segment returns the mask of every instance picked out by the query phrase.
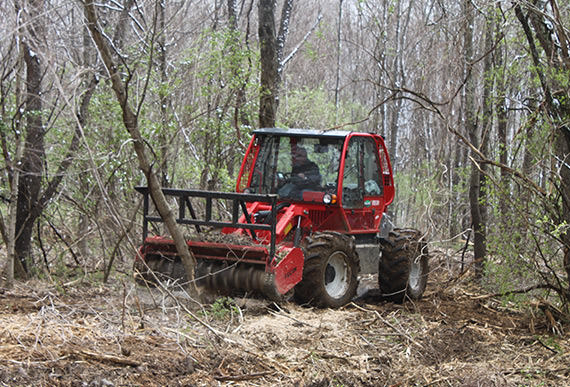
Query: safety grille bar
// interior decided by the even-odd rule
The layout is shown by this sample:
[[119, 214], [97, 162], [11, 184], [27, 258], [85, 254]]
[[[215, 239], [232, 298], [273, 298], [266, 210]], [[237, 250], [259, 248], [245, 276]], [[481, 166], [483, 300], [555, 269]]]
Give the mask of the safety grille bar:
[[[197, 232], [201, 232], [200, 226], [225, 227], [244, 229], [248, 230], [254, 240], [258, 240], [255, 231], [270, 231], [270, 258], [273, 258], [275, 252], [276, 230], [276, 212], [277, 195], [271, 194], [254, 194], [219, 192], [215, 191], [189, 190], [166, 188], [162, 188], [162, 191], [165, 196], [177, 197], [178, 211], [177, 223], [195, 226]], [[269, 224], [258, 224], [252, 223], [251, 214], [248, 213], [246, 203], [256, 202], [267, 203], [271, 205], [271, 220]], [[144, 199], [143, 206], [144, 210], [143, 223], [143, 241], [147, 239], [149, 223], [158, 222], [163, 222], [162, 218], [158, 216], [151, 216], [149, 213], [150, 199], [149, 201], [150, 193], [148, 187], [135, 187], [136, 191], [144, 195]], [[232, 211], [231, 221], [212, 220], [212, 204], [214, 200], [226, 200], [231, 201], [232, 205], [231, 207]], [[203, 219], [199, 219], [191, 200], [202, 199], [205, 201], [205, 213]], [[246, 223], [239, 223], [240, 209], [245, 216]], [[187, 217], [186, 209], [188, 212], [189, 217]]]

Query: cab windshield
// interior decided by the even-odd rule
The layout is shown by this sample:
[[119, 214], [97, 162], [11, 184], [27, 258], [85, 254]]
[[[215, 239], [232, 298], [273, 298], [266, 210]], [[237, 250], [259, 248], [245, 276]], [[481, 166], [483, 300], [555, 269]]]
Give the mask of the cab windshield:
[[266, 194], [277, 194], [282, 198], [301, 200], [304, 191], [311, 191], [336, 193], [339, 170], [339, 165], [343, 142], [343, 138], [311, 137], [291, 137], [267, 135], [259, 137], [260, 150], [254, 167], [250, 187], [251, 192]]

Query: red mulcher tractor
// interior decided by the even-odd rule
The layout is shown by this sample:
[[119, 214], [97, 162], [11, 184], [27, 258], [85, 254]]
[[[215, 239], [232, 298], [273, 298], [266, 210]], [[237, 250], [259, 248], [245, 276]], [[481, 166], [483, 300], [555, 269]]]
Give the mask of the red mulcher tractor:
[[[237, 182], [237, 193], [171, 189], [162, 189], [166, 196], [175, 198], [178, 205], [178, 223], [195, 227], [197, 235], [186, 242], [197, 260], [196, 278], [203, 287], [229, 291], [258, 291], [275, 300], [293, 294], [296, 301], [323, 307], [339, 307], [349, 302], [356, 294], [359, 274], [378, 274], [379, 289], [384, 299], [401, 303], [406, 297], [417, 299], [422, 296], [427, 282], [428, 258], [426, 243], [418, 230], [393, 228], [384, 213], [394, 197], [392, 169], [383, 138], [377, 134], [341, 131], [323, 131], [273, 128], [256, 130], [243, 160]], [[143, 244], [135, 261], [135, 274], [139, 281], [153, 282], [167, 278], [183, 280], [186, 275], [172, 239], [161, 236], [149, 236], [149, 226], [162, 221], [152, 211], [147, 188], [137, 187], [144, 196]], [[211, 233], [203, 237], [204, 227], [222, 229], [212, 241]], [[228, 220], [219, 219], [219, 207], [225, 208]]]

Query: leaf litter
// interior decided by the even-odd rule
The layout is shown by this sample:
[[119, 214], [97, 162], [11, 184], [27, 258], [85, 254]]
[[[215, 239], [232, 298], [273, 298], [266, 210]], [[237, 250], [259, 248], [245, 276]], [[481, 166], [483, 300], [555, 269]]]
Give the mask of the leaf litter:
[[[493, 297], [489, 297], [467, 276], [452, 282], [453, 273], [444, 267], [433, 268], [427, 290], [422, 300], [398, 305], [364, 296], [340, 309], [316, 309], [291, 303], [276, 304], [251, 295], [234, 297], [232, 302], [205, 304], [190, 300], [185, 292], [168, 283], [164, 289], [136, 286], [130, 278], [108, 284], [86, 283], [63, 289], [38, 281], [17, 284], [13, 290], [0, 289], [0, 386], [34, 385], [45, 386], [392, 386], [472, 386], [563, 385], [570, 377], [570, 343], [567, 326], [554, 327], [544, 315], [516, 309]], [[374, 277], [361, 279], [361, 287], [374, 287]], [[224, 313], [216, 313], [215, 308], [225, 308]]]

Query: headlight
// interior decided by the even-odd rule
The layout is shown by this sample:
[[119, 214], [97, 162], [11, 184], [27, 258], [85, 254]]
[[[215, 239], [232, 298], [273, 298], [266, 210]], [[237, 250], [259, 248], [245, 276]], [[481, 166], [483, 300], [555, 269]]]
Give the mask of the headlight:
[[326, 204], [332, 204], [336, 203], [336, 195], [326, 194], [323, 197], [323, 203]]

